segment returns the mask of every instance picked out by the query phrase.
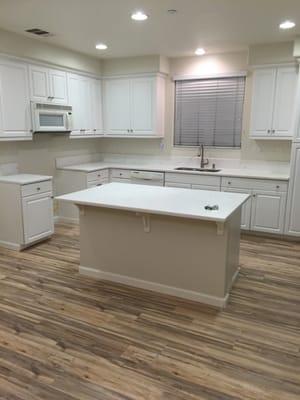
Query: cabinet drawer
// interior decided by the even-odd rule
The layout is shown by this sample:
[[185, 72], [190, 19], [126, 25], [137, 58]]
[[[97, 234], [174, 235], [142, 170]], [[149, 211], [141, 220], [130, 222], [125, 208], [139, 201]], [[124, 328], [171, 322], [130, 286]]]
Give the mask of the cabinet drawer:
[[46, 180], [48, 181], [44, 181], [36, 183], [24, 185], [22, 186], [21, 191], [22, 197], [29, 196], [40, 193], [52, 192], [52, 181], [50, 180]]
[[192, 186], [191, 184], [192, 188], [192, 189], [197, 190], [201, 190], [216, 191], [220, 191], [220, 188], [216, 186], [204, 185], [193, 184]]
[[108, 179], [108, 170], [97, 170], [99, 171], [94, 171], [87, 174], [87, 181], [89, 182], [98, 180], [103, 179]]
[[130, 179], [131, 177], [131, 172], [130, 170], [116, 169], [112, 169], [111, 174], [111, 178], [117, 178], [126, 179]]
[[108, 183], [108, 180], [102, 179], [104, 180], [88, 181], [87, 184], [87, 188], [98, 187], [102, 186], [103, 184]]
[[235, 188], [244, 188], [248, 190], [263, 190], [279, 192], [287, 192], [288, 183], [284, 181], [279, 181], [260, 179], [237, 178], [224, 177], [222, 180], [222, 186], [224, 189], [232, 187]]
[[217, 176], [199, 175], [194, 174], [174, 173], [166, 173], [165, 176], [165, 181], [169, 183], [182, 183], [211, 186], [214, 186], [218, 188], [218, 191], [220, 188], [221, 178]]
[[165, 185], [165, 187], [184, 188], [189, 189], [191, 189], [191, 184], [185, 183], [180, 183], [166, 182]]

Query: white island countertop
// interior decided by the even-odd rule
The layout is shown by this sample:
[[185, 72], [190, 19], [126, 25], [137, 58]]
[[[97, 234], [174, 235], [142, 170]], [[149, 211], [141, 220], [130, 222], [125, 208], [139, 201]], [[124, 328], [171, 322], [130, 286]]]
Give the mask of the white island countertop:
[[48, 180], [52, 180], [52, 176], [41, 175], [29, 174], [20, 174], [17, 174], [0, 176], [0, 183], [8, 183], [22, 185], [36, 183]]
[[[224, 192], [207, 191], [165, 187], [149, 186], [120, 183], [112, 183], [101, 186], [56, 197], [57, 200], [73, 203], [79, 205], [125, 210], [142, 213], [167, 215], [186, 218], [220, 222], [225, 222], [249, 197], [249, 195]], [[219, 210], [205, 210], [206, 205], [213, 206], [218, 204]]]

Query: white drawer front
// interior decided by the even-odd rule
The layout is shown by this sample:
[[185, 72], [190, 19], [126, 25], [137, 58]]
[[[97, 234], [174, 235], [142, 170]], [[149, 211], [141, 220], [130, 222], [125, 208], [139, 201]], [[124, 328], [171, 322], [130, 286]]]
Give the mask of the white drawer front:
[[186, 183], [180, 183], [166, 182], [165, 185], [167, 187], [182, 188], [191, 189], [191, 186], [193, 185]]
[[108, 179], [108, 170], [99, 170], [97, 171], [91, 172], [87, 174], [87, 181], [89, 182], [98, 180], [103, 179]]
[[112, 169], [111, 172], [111, 178], [117, 178], [126, 179], [130, 179], [131, 177], [131, 172], [130, 170], [116, 169]]
[[248, 190], [263, 190], [281, 192], [286, 192], [289, 184], [285, 181], [280, 181], [260, 179], [239, 178], [223, 177], [222, 180], [222, 188], [244, 188]]
[[103, 185], [104, 184], [108, 183], [108, 180], [102, 179], [104, 180], [100, 180], [92, 181], [87, 182], [87, 188], [98, 187], [99, 185], [99, 187]]
[[202, 190], [215, 191], [219, 191], [219, 187], [215, 186], [203, 185], [197, 185], [193, 184], [192, 187], [192, 189], [197, 190]]
[[218, 176], [198, 175], [194, 174], [174, 173], [166, 173], [165, 176], [165, 181], [169, 183], [180, 183], [197, 184], [201, 185], [214, 186], [218, 187], [220, 190], [221, 178]]
[[29, 196], [36, 194], [50, 192], [52, 193], [52, 181], [50, 180], [46, 180], [48, 181], [44, 181], [36, 183], [24, 185], [23, 184], [21, 190], [22, 196], [22, 197]]

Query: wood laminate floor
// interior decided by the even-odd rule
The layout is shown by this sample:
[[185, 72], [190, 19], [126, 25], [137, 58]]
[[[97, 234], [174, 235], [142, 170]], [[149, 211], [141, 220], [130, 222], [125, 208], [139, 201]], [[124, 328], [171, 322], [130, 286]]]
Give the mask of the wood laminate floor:
[[244, 237], [241, 246], [241, 273], [233, 289], [228, 307], [222, 313], [206, 307], [143, 291], [81, 277], [77, 271], [79, 260], [78, 226], [59, 224], [54, 238], [20, 253], [0, 248], [0, 399], [23, 400], [127, 400], [131, 399], [154, 400], [247, 399], [300, 400], [300, 244], [257, 237]]

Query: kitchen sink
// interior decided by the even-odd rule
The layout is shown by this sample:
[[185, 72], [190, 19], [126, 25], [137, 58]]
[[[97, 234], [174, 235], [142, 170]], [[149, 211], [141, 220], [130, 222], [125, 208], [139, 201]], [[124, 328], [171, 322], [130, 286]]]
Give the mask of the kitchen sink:
[[184, 167], [178, 167], [174, 169], [178, 171], [187, 171], [204, 172], [214, 172], [214, 173], [222, 171], [220, 170], [222, 169], [208, 168], [200, 168]]

